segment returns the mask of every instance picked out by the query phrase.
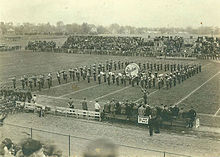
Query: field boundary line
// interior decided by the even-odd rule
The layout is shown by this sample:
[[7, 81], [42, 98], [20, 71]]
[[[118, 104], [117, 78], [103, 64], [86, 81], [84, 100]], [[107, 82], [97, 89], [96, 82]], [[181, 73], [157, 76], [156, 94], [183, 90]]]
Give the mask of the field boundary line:
[[201, 113], [197, 113], [198, 115], [203, 116], [211, 117], [214, 118], [212, 117], [220, 118], [220, 116], [216, 115], [217, 116], [213, 116], [213, 114], [209, 114]]
[[43, 95], [37, 95], [40, 97], [49, 98], [54, 99], [67, 100], [69, 99], [67, 98], [61, 98], [53, 96]]
[[176, 105], [180, 104], [180, 103], [189, 97], [203, 86], [215, 77], [220, 73], [220, 71], [219, 71], [211, 77], [202, 84], [192, 91], [187, 95], [180, 100], [176, 103], [174, 104]]
[[220, 107], [214, 115], [214, 117], [217, 117], [217, 115], [220, 110]]
[[116, 90], [112, 92], [102, 96], [96, 98], [93, 100], [98, 100], [107, 96], [117, 93], [121, 91], [132, 87], [133, 86], [129, 86], [122, 88], [123, 89]]
[[79, 90], [69, 93], [59, 96], [58, 98], [62, 98], [66, 96], [80, 92], [86, 90], [97, 87], [98, 86], [100, 86], [100, 84], [97, 84], [86, 88], [84, 88], [80, 90]]

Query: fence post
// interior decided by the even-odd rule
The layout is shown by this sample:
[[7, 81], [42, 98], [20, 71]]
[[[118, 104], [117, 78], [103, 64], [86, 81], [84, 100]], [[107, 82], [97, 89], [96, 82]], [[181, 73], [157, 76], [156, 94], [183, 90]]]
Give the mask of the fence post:
[[166, 156], [165, 151], [164, 153], [164, 157]]
[[31, 133], [30, 134], [32, 140], [32, 127], [31, 129]]
[[69, 157], [70, 157], [71, 153], [71, 149], [70, 151], [71, 148], [70, 146], [71, 142], [70, 144], [70, 138], [71, 138], [69, 134]]

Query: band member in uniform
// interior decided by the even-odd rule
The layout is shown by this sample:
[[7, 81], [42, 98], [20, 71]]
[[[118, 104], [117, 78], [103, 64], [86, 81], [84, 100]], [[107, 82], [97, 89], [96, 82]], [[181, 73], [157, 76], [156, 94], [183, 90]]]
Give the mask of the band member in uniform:
[[169, 85], [169, 80], [170, 79], [166, 78], [166, 87], [168, 91]]
[[126, 86], [127, 83], [125, 82], [127, 82], [126, 77], [126, 75], [121, 76], [123, 77], [124, 82], [124, 86]]
[[142, 75], [141, 79], [140, 84], [143, 89], [144, 87], [144, 79]]
[[77, 80], [79, 83], [80, 79], [80, 73], [77, 69], [76, 74]]
[[93, 75], [94, 81], [96, 81], [96, 72], [94, 70]]
[[31, 92], [33, 88], [33, 87], [31, 78], [30, 80], [29, 78], [29, 85]]
[[49, 73], [48, 74], [50, 84], [50, 88], [52, 85], [52, 75], [53, 74]]
[[88, 107], [87, 102], [85, 97], [82, 103], [82, 110], [88, 110]]
[[37, 79], [37, 82], [39, 91], [41, 91], [41, 83], [40, 79]]
[[99, 73], [97, 77], [98, 79], [98, 83], [101, 84], [101, 75]]
[[118, 62], [118, 68], [120, 71], [121, 68], [121, 64], [119, 60]]
[[12, 79], [13, 85], [14, 90], [16, 87], [16, 77], [13, 77]]
[[114, 85], [115, 82], [115, 74], [113, 72], [112, 77], [112, 81]]
[[63, 75], [64, 79], [67, 84], [67, 74], [65, 70], [63, 73]]
[[199, 64], [199, 72], [201, 72], [202, 68], [201, 64]]
[[45, 80], [44, 75], [40, 75], [41, 86], [43, 89], [44, 85]]
[[50, 90], [51, 84], [50, 77], [49, 76], [46, 78], [48, 83], [48, 87]]
[[157, 79], [158, 75], [158, 72], [156, 70], [155, 72], [155, 76]]
[[146, 71], [146, 64], [144, 62], [143, 67], [144, 71]]
[[72, 78], [74, 82], [76, 77], [76, 72], [73, 68], [72, 73]]
[[107, 78], [106, 77], [106, 73], [103, 73], [104, 82], [106, 83]]
[[32, 79], [34, 83], [34, 87], [38, 86], [37, 85], [37, 78], [35, 74], [33, 77], [32, 75]]
[[70, 79], [72, 79], [73, 75], [73, 69], [71, 68], [68, 70], [69, 72]]
[[119, 86], [119, 77], [117, 73], [116, 78], [115, 76], [117, 86]]
[[156, 86], [156, 78], [154, 76], [152, 79], [153, 84], [153, 88], [157, 87]]
[[24, 79], [26, 87], [28, 86], [28, 78], [25, 74], [24, 76]]
[[158, 78], [158, 87], [159, 91], [162, 85], [161, 82], [161, 78]]
[[176, 75], [173, 75], [173, 85], [176, 86]]
[[23, 77], [21, 79], [22, 89], [26, 88], [25, 87], [25, 81]]
[[131, 75], [132, 82], [131, 80], [132, 87], [134, 87], [135, 83], [135, 77], [132, 77]]
[[110, 75], [108, 73], [107, 80], [109, 86], [110, 84]]
[[89, 84], [90, 82], [90, 75], [91, 74], [87, 73], [87, 80]]
[[58, 70], [57, 75], [57, 79], [59, 84], [61, 84], [60, 73]]

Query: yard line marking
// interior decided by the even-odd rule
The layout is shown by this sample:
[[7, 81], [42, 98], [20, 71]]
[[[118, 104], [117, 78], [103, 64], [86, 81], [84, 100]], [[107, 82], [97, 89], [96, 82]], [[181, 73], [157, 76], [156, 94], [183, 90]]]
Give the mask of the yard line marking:
[[[152, 92], [147, 96], [149, 96], [157, 92], [158, 91], [160, 90], [156, 90]], [[135, 103], [136, 103], [144, 98], [141, 98], [135, 101]]]
[[107, 94], [94, 99], [95, 100], [97, 100], [105, 97], [119, 92], [128, 88], [131, 88], [131, 86], [126, 86], [128, 87], [125, 87], [121, 89], [117, 90]]
[[220, 107], [214, 115], [215, 118], [220, 110]]
[[213, 117], [211, 118], [215, 117], [220, 118], [220, 116], [216, 115], [217, 116], [213, 116], [213, 114], [207, 114], [203, 113], [199, 113], [196, 115], [204, 116]]
[[195, 89], [183, 98], [176, 103], [174, 104], [176, 105], [180, 104], [180, 103], [189, 97], [199, 89], [211, 80], [215, 77], [220, 73], [220, 71], [218, 72], [217, 73], [207, 80], [201, 85]]
[[87, 88], [82, 88], [84, 89], [79, 90], [69, 93], [59, 96], [58, 98], [62, 98], [69, 95], [77, 93], [83, 91], [93, 88], [98, 87], [96, 86], [100, 86], [100, 84], [96, 84], [98, 85], [91, 86]]
[[[48, 98], [62, 100], [69, 100], [69, 98], [63, 98], [51, 96], [43, 95], [38, 95], [40, 100], [40, 97]], [[74, 98], [71, 100], [76, 101], [83, 101], [83, 99], [76, 99]], [[91, 101], [89, 100], [88, 100], [89, 102]]]
[[40, 97], [48, 98], [57, 99], [64, 100], [68, 100], [68, 98], [62, 98], [53, 96], [41, 95], [37, 95]]

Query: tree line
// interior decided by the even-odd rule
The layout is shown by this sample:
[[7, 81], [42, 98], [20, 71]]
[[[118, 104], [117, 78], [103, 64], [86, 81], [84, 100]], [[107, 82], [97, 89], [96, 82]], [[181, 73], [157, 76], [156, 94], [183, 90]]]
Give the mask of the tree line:
[[74, 23], [70, 24], [64, 24], [64, 22], [60, 21], [59, 21], [54, 25], [49, 23], [41, 23], [35, 24], [26, 22], [21, 24], [15, 24], [12, 22], [4, 23], [6, 22], [0, 22], [0, 34], [7, 35], [7, 34], [26, 35], [36, 35], [40, 34], [47, 35], [52, 34], [57, 35], [78, 34], [84, 34], [88, 35], [89, 34], [93, 35], [104, 34], [129, 34], [134, 35], [152, 33], [186, 33], [198, 35], [219, 35], [220, 33], [220, 28], [218, 27], [203, 26], [196, 28], [189, 27], [183, 28], [168, 27], [152, 28], [144, 27], [122, 26], [120, 25], [115, 23], [108, 26], [89, 24], [85, 22], [81, 24]]

